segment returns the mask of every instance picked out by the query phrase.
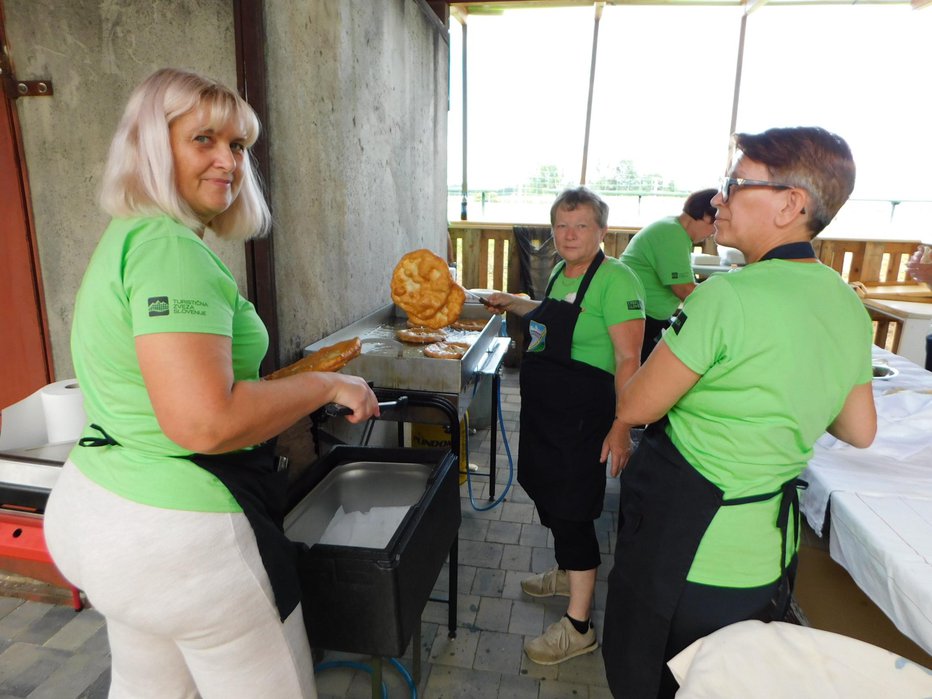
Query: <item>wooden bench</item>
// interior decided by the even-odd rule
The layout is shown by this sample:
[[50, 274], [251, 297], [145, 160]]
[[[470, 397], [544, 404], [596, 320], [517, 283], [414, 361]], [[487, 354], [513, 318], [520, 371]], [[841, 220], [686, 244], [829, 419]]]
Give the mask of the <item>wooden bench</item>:
[[874, 344], [904, 357], [921, 366], [925, 365], [925, 338], [930, 332], [932, 321], [932, 303], [864, 298], [863, 302], [875, 324]]

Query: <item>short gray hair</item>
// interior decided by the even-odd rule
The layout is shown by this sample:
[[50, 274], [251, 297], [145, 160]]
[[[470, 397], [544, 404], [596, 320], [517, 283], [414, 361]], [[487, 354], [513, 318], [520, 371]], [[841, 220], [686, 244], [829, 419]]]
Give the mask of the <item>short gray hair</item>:
[[550, 213], [551, 225], [555, 224], [555, 215], [558, 209], [564, 209], [572, 211], [583, 205], [588, 206], [592, 209], [599, 227], [605, 229], [608, 225], [608, 217], [609, 209], [608, 204], [592, 191], [585, 187], [579, 187], [566, 189], [559, 195], [552, 205]]

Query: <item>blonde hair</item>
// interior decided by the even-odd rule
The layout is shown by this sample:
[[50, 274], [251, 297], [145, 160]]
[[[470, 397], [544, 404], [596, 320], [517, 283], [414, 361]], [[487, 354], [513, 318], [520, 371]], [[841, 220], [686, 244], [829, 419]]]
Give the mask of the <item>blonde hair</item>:
[[146, 78], [132, 93], [111, 144], [103, 177], [100, 204], [107, 213], [115, 217], [165, 214], [196, 231], [204, 226], [176, 188], [169, 128], [174, 120], [197, 109], [203, 109], [209, 126], [216, 129], [233, 123], [244, 133], [247, 156], [243, 162], [243, 176], [240, 191], [229, 208], [210, 221], [210, 229], [223, 239], [242, 240], [266, 233], [271, 225], [271, 216], [248, 150], [258, 138], [260, 127], [256, 113], [239, 95], [222, 84], [193, 73], [165, 67]]

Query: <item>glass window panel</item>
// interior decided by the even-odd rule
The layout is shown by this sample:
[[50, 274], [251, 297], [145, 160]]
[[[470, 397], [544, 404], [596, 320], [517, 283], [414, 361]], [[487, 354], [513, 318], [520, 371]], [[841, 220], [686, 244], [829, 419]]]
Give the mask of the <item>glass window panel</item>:
[[[861, 5], [788, 7], [767, 5], [748, 16], [744, 68], [737, 124], [738, 130], [757, 132], [773, 126], [820, 125], [841, 135], [850, 144], [858, 169], [856, 187], [852, 197], [823, 235], [913, 239], [932, 236], [929, 222], [932, 209], [932, 130], [927, 127], [930, 104], [926, 75], [932, 63], [932, 12], [912, 10], [908, 5], [888, 6]], [[891, 219], [892, 200], [914, 200], [896, 207]], [[917, 211], [925, 211], [917, 221]]]
[[[468, 73], [468, 184], [471, 194], [468, 208], [469, 220], [532, 222], [547, 220], [553, 196], [565, 186], [578, 184], [581, 171], [594, 8], [584, 7], [504, 10], [500, 15], [469, 15], [467, 27]], [[448, 122], [449, 154], [448, 162], [449, 208], [451, 218], [459, 219], [462, 135], [458, 123]], [[451, 36], [451, 114], [462, 109], [460, 92], [461, 45], [458, 28]]]
[[[857, 189], [824, 235], [932, 240], [932, 130], [926, 126], [930, 103], [923, 76], [932, 62], [932, 11], [912, 11], [908, 5], [782, 6], [771, 2], [748, 16], [737, 130], [755, 132], [774, 126], [817, 124], [841, 134], [851, 145], [858, 167]], [[586, 182], [609, 198], [612, 225], [635, 227], [678, 210], [687, 192], [714, 184], [725, 169], [742, 7], [650, 7], [606, 5], [602, 14]], [[496, 16], [469, 15], [469, 219], [537, 224], [545, 220], [555, 192], [580, 178], [594, 10], [591, 6], [564, 8], [507, 10]], [[461, 36], [458, 22], [452, 22], [448, 176], [451, 219], [459, 219], [461, 176]]]
[[608, 197], [611, 225], [640, 226], [658, 218], [678, 213], [686, 196], [692, 191], [716, 186], [727, 162], [734, 77], [742, 10], [734, 7], [659, 7], [607, 6], [601, 20], [586, 184]]

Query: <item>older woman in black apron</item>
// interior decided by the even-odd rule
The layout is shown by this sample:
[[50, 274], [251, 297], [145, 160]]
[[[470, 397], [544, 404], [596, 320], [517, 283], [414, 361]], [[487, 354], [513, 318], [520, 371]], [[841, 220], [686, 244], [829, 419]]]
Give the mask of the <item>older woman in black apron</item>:
[[784, 618], [792, 586], [798, 535], [798, 477], [812, 453], [812, 444], [826, 430], [860, 448], [871, 444], [876, 427], [871, 381], [871, 324], [857, 296], [834, 271], [818, 262], [809, 240], [824, 228], [849, 196], [854, 184], [854, 163], [846, 142], [822, 129], [806, 127], [736, 135], [736, 162], [711, 204], [717, 208], [715, 242], [742, 250], [749, 264], [739, 271], [714, 277], [697, 287], [648, 360], [620, 394], [618, 421], [632, 425], [652, 423], [622, 474], [618, 538], [607, 600], [603, 654], [612, 695], [629, 699], [672, 697], [678, 686], [664, 663], [694, 641], [726, 625], [749, 619], [768, 621]]
[[617, 410], [616, 390], [637, 370], [643, 333], [643, 290], [632, 271], [617, 260], [605, 256], [600, 247], [606, 231], [608, 207], [598, 196], [583, 187], [562, 192], [550, 209], [556, 249], [563, 259], [554, 269], [542, 303], [506, 294], [492, 294], [489, 300], [498, 310], [512, 312], [524, 317], [526, 344], [519, 377], [522, 397], [518, 470], [518, 480], [535, 503], [541, 522], [552, 530], [557, 567], [522, 582], [524, 592], [534, 597], [569, 596], [567, 615], [525, 646], [529, 659], [549, 666], [598, 648], [590, 617], [597, 568], [601, 558], [593, 521], [601, 515], [605, 491], [606, 461], [624, 462], [630, 450], [629, 431], [614, 420]]

